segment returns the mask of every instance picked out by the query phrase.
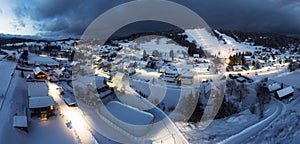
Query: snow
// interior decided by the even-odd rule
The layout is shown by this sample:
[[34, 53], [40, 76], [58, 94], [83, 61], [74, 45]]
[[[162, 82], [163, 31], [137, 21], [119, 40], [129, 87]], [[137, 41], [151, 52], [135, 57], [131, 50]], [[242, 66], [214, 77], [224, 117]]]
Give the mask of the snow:
[[13, 126], [16, 127], [28, 127], [27, 118], [26, 116], [14, 116], [13, 119]]
[[46, 83], [44, 82], [36, 82], [34, 83], [27, 83], [28, 87], [28, 96], [32, 97], [41, 96], [47, 96], [48, 94], [48, 87]]
[[104, 82], [105, 82], [106, 78], [101, 76], [96, 76], [95, 79], [96, 84], [96, 88], [99, 89], [104, 88], [106, 86]]
[[281, 89], [281, 85], [277, 83], [272, 83], [274, 84], [271, 84], [268, 86], [269, 92], [273, 92], [277, 90]]
[[35, 67], [37, 68], [33, 69], [34, 74], [37, 75], [41, 72], [42, 72], [41, 68], [39, 67]]
[[294, 90], [291, 86], [286, 88], [285, 88], [276, 92], [277, 93], [279, 98], [281, 98], [285, 96], [294, 92]]
[[112, 101], [107, 104], [106, 107], [110, 113], [118, 119], [122, 121], [130, 124], [139, 125], [144, 125], [149, 124], [152, 122], [154, 118], [152, 114], [139, 110], [138, 109], [121, 103], [116, 101]]
[[182, 55], [181, 51], [182, 52], [183, 51], [187, 53], [187, 47], [184, 47], [179, 45], [172, 40], [168, 38], [158, 38], [154, 39], [154, 38], [149, 41], [145, 41], [147, 42], [138, 39], [134, 41], [133, 45], [137, 46], [140, 50], [133, 53], [134, 55], [138, 57], [142, 57], [142, 54], [144, 50], [145, 50], [148, 55], [152, 55], [152, 52], [156, 50], [160, 53], [162, 53], [162, 55], [164, 58], [168, 58], [169, 56], [170, 51], [173, 50], [174, 54], [174, 57], [178, 57]]
[[59, 63], [51, 58], [47, 56], [39, 56], [35, 54], [31, 54], [31, 52], [28, 56], [28, 61], [31, 63], [43, 65], [53, 66], [54, 65], [59, 65]]
[[5, 57], [7, 56], [5, 55], [0, 55], [0, 61]]
[[281, 74], [280, 76], [271, 78], [273, 80], [279, 83], [284, 83], [286, 85], [293, 86], [295, 88], [300, 88], [300, 82], [298, 78], [300, 77], [300, 72], [296, 72], [298, 71], [294, 72], [291, 73], [291, 72]]
[[[2, 109], [0, 109], [0, 143], [25, 143], [36, 144], [43, 143], [47, 144], [54, 143], [78, 143], [74, 140], [76, 139], [71, 130], [66, 127], [65, 121], [63, 118], [55, 116], [50, 118], [46, 121], [42, 121], [34, 119], [27, 117], [29, 129], [28, 133], [15, 128], [13, 128], [13, 117], [17, 114], [18, 116], [25, 115], [25, 108], [28, 106], [27, 87], [25, 79], [20, 77], [20, 71], [15, 71], [14, 75], [9, 86], [9, 81], [8, 83], [9, 87], [3, 105]], [[11, 63], [6, 67], [8, 71], [11, 67], [10, 65], [15, 65], [15, 63]], [[6, 74], [2, 72], [0, 76]], [[8, 78], [11, 78], [9, 73]], [[1, 79], [2, 82], [5, 79]]]
[[[257, 123], [248, 127], [244, 129], [240, 132], [229, 137], [225, 139], [218, 143], [222, 144], [229, 143], [227, 144], [236, 143], [242, 143], [244, 140], [249, 138], [252, 134], [257, 134], [255, 133], [260, 132], [261, 129], [265, 128], [265, 126], [268, 126], [270, 122], [274, 121], [281, 113], [282, 109], [283, 110], [282, 106], [283, 108], [282, 104], [279, 104], [280, 105], [276, 107], [273, 113]], [[281, 105], [281, 107], [279, 106]]]
[[36, 97], [29, 97], [29, 108], [41, 108], [50, 106], [54, 106], [55, 103], [53, 98], [49, 96], [38, 96]]

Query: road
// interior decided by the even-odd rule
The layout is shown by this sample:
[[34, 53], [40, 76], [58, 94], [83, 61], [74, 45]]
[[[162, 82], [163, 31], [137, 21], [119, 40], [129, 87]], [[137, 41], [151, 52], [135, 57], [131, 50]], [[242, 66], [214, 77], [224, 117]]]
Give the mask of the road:
[[12, 61], [9, 61], [5, 59], [0, 61], [0, 92], [0, 110], [1, 110], [3, 102], [4, 102], [10, 85], [13, 77], [12, 77], [16, 67], [17, 63]]
[[286, 111], [285, 105], [281, 102], [278, 100], [274, 98], [272, 98], [272, 99], [274, 103], [269, 109], [265, 111], [265, 115], [266, 117], [257, 123], [252, 125], [236, 134], [233, 135], [219, 142], [219, 144], [236, 144], [243, 143], [243, 142], [251, 137], [256, 135], [261, 131], [270, 126], [270, 124], [274, 121], [281, 115]]

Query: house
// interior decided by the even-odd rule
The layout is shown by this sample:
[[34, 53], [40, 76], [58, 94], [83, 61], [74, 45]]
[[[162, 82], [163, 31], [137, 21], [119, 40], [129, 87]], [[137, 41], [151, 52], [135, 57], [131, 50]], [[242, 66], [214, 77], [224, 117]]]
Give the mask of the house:
[[294, 90], [290, 85], [289, 87], [279, 90], [275, 93], [275, 96], [279, 99], [283, 99], [287, 97], [293, 96]]
[[48, 96], [48, 85], [45, 83], [28, 83], [28, 107], [31, 113], [31, 116], [37, 116], [41, 118], [43, 120], [47, 120], [47, 118], [53, 114], [54, 108], [55, 103], [53, 98], [50, 96]]
[[55, 103], [53, 97], [49, 96], [35, 96], [33, 97], [29, 97], [28, 103], [28, 107], [30, 110], [31, 116], [37, 116], [43, 120], [47, 120], [49, 116], [51, 116], [52, 115], [54, 111], [54, 107]]
[[125, 73], [119, 72], [117, 72], [114, 77], [113, 79], [119, 81], [123, 81], [124, 80], [126, 76], [125, 77]]
[[64, 75], [64, 73], [63, 73], [65, 70], [64, 66], [63, 68], [59, 69], [55, 69], [54, 71], [57, 76], [59, 77], [63, 77]]
[[129, 76], [134, 75], [136, 72], [135, 68], [131, 67], [125, 70]]
[[246, 64], [252, 64], [253, 59], [252, 58], [251, 56], [244, 56]]
[[195, 59], [200, 58], [200, 55], [198, 54], [193, 54], [193, 56]]
[[189, 71], [188, 71], [184, 73], [180, 76], [180, 78], [181, 84], [188, 85], [189, 85], [193, 84], [194, 80], [193, 82], [194, 78], [194, 76], [193, 72]]
[[281, 85], [277, 83], [273, 83], [273, 84], [268, 85], [268, 89], [270, 93], [272, 93], [281, 89], [282, 89], [282, 85]]
[[162, 76], [162, 78], [164, 81], [171, 82], [176, 82], [178, 78], [179, 74], [178, 74], [177, 70], [172, 69], [168, 69]]
[[243, 69], [241, 65], [237, 65], [233, 66], [233, 71], [243, 71]]
[[42, 71], [40, 67], [35, 67], [37, 68], [33, 69], [35, 79], [42, 80], [50, 80], [50, 78], [48, 74], [44, 71]]
[[111, 94], [113, 93], [113, 92], [106, 83], [107, 81], [108, 80], [104, 77], [96, 76], [95, 78], [96, 84], [96, 88], [98, 92], [99, 96], [99, 99], [100, 97], [102, 101]]

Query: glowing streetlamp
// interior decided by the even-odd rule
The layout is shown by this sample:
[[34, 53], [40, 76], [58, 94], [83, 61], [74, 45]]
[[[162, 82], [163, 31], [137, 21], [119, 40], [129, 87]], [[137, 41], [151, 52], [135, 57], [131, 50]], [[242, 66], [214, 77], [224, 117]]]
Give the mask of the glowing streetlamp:
[[231, 61], [229, 60], [231, 59], [226, 58], [225, 61], [226, 64], [229, 65]]

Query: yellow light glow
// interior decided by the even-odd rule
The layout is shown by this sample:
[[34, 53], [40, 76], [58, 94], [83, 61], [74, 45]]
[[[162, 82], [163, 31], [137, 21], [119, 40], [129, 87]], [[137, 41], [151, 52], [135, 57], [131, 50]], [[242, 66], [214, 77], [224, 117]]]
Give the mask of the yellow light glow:
[[231, 62], [230, 59], [225, 59], [225, 63], [228, 64]]
[[50, 110], [53, 110], [54, 108], [52, 104], [50, 107]]

